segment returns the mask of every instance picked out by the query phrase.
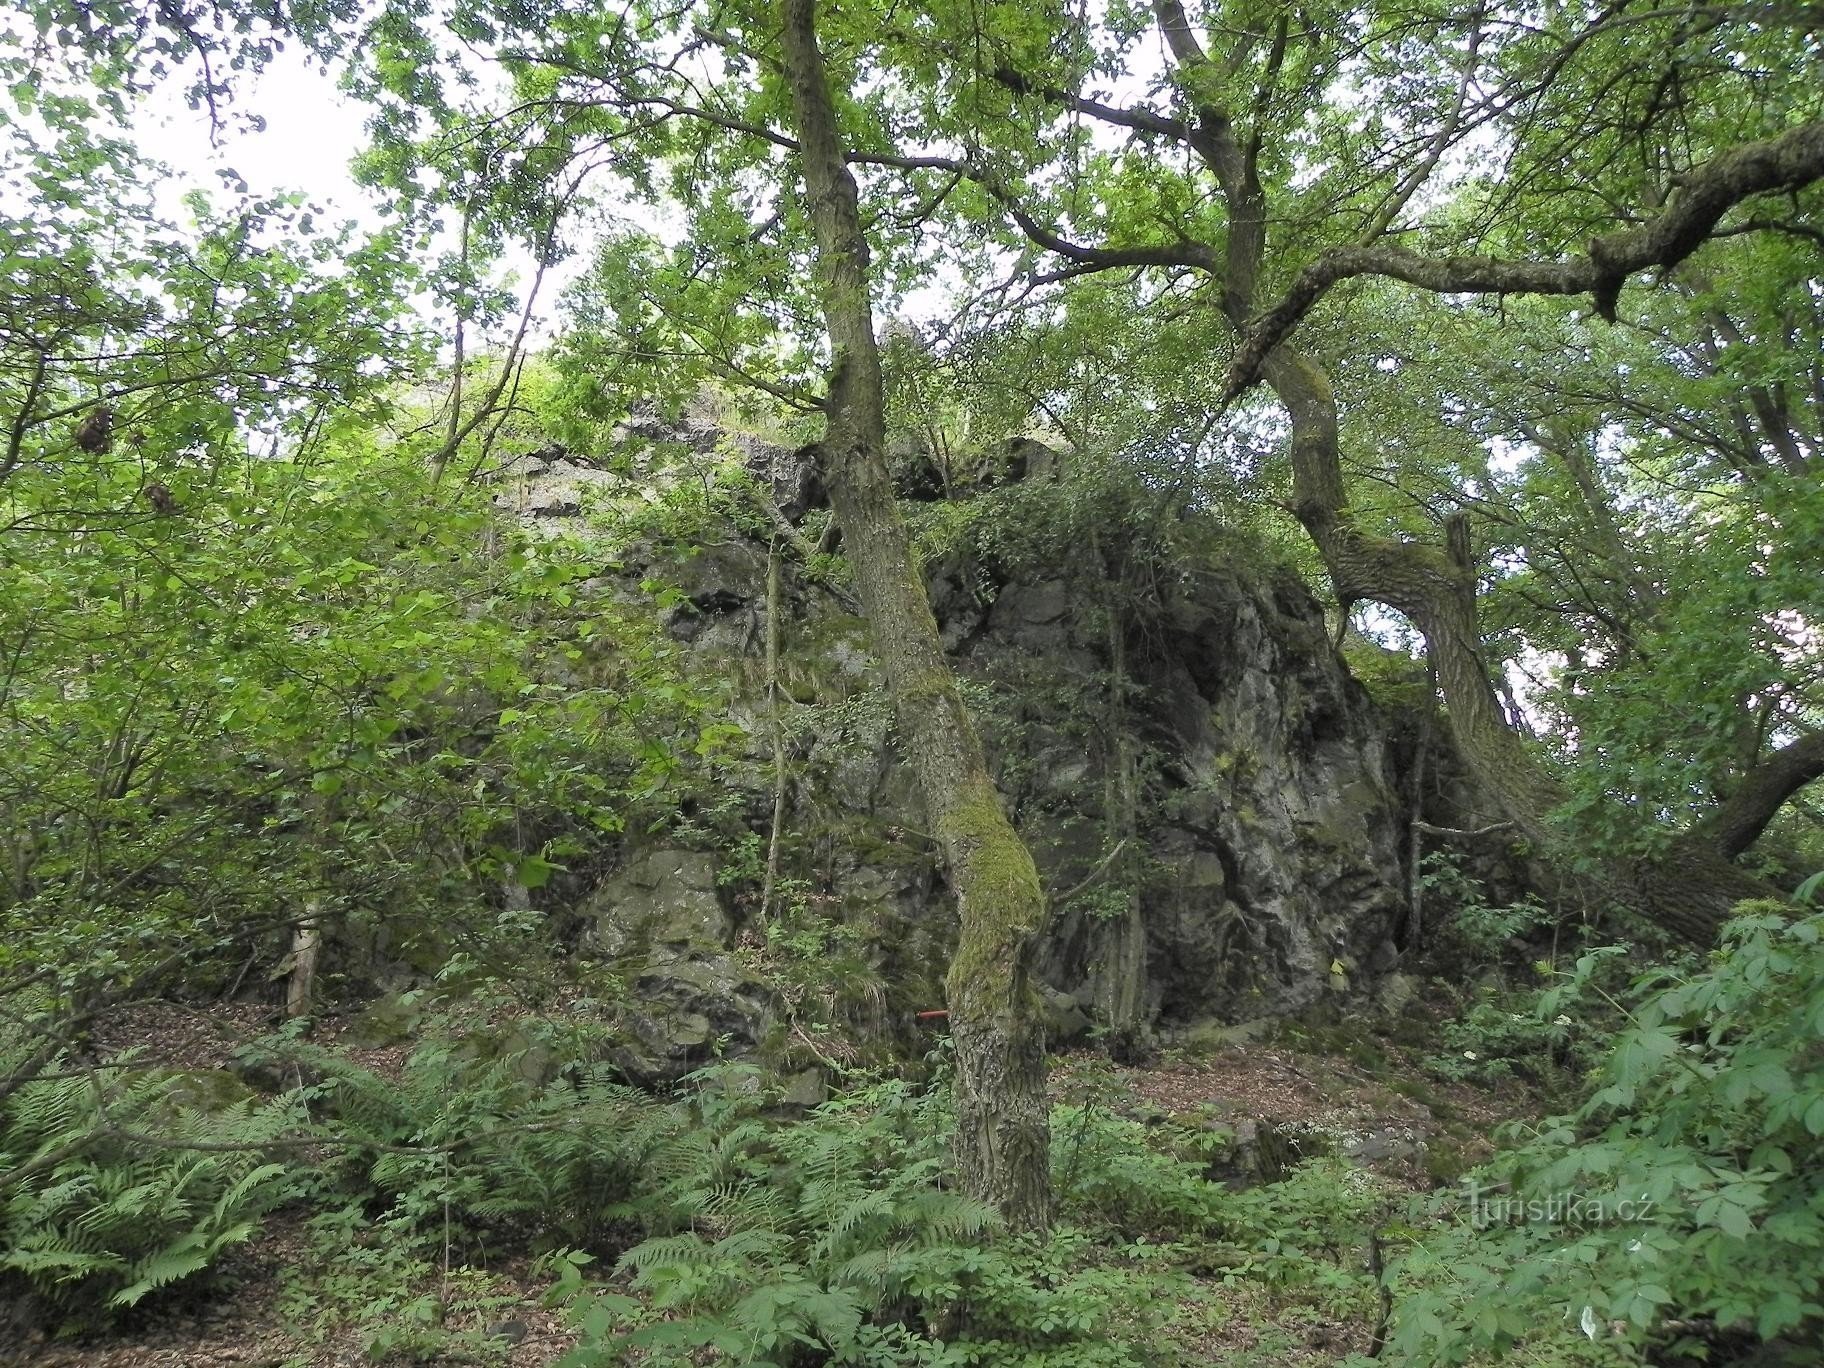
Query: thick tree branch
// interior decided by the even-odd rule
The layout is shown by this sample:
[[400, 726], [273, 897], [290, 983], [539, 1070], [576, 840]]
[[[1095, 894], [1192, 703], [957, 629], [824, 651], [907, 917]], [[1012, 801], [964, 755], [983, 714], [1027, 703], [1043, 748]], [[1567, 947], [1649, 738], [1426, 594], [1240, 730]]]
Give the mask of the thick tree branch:
[[1561, 260], [1505, 260], [1477, 256], [1431, 257], [1391, 243], [1353, 244], [1333, 249], [1305, 268], [1281, 301], [1254, 323], [1233, 360], [1225, 392], [1225, 403], [1246, 391], [1259, 378], [1264, 361], [1336, 283], [1363, 275], [1380, 275], [1438, 293], [1591, 295], [1598, 314], [1613, 323], [1619, 293], [1629, 274], [1652, 267], [1670, 270], [1696, 251], [1730, 209], [1757, 194], [1801, 188], [1824, 176], [1824, 120], [1798, 125], [1780, 136], [1732, 149], [1689, 173], [1658, 217], [1592, 240], [1585, 256]]
[[31, 421], [31, 416], [44, 387], [49, 363], [47, 354], [41, 350], [34, 353], [32, 373], [9, 428], [6, 452], [0, 459], [0, 483], [4, 482], [21, 463], [24, 437]]
[[1058, 85], [1034, 81], [1011, 67], [1000, 64], [988, 74], [998, 83], [1017, 94], [1036, 98], [1101, 122], [1182, 143], [1188, 143], [1192, 135], [1192, 128], [1184, 121], [1164, 115], [1143, 106], [1114, 106], [1088, 98]]
[[1803, 786], [1824, 776], [1824, 732], [1814, 732], [1803, 736], [1765, 758], [1748, 773], [1737, 788], [1698, 828], [1724, 858], [1733, 858], [1752, 846], [1782, 805]]
[[1035, 244], [1080, 266], [1098, 270], [1138, 267], [1193, 267], [1218, 273], [1223, 263], [1218, 254], [1205, 244], [1187, 239], [1171, 244], [1124, 247], [1084, 244], [1069, 240], [1041, 224], [1010, 196], [991, 183], [982, 180], [983, 185], [1003, 206], [1019, 228]]

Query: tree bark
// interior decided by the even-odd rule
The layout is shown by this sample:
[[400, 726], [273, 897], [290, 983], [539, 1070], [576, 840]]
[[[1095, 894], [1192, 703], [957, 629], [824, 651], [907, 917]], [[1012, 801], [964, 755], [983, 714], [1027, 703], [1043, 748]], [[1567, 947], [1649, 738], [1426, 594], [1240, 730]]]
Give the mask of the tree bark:
[[291, 965], [287, 991], [286, 1016], [295, 1019], [311, 1015], [314, 1007], [314, 985], [321, 947], [321, 929], [318, 903], [313, 901], [306, 907], [306, 917], [294, 927], [291, 951]]
[[1721, 858], [1732, 859], [1749, 848], [1756, 841], [1778, 810], [1798, 789], [1824, 775], [1824, 733], [1812, 731], [1772, 753], [1753, 766], [1719, 807], [1696, 828]]
[[1041, 1014], [1028, 972], [1032, 948], [1046, 913], [1035, 863], [1004, 811], [942, 644], [895, 497], [885, 457], [885, 402], [868, 277], [870, 253], [817, 38], [814, 0], [781, 0], [781, 53], [798, 134], [824, 319], [832, 352], [821, 463], [867, 619], [895, 704], [903, 748], [919, 779], [933, 831], [944, 853], [959, 906], [959, 944], [947, 978], [949, 1016], [956, 1052], [957, 1158], [965, 1191], [994, 1205], [1014, 1229], [1043, 1229], [1050, 1219], [1049, 1136]]
[[1824, 120], [1799, 124], [1779, 136], [1730, 149], [1688, 173], [1662, 212], [1638, 225], [1591, 240], [1585, 256], [1546, 260], [1502, 260], [1485, 257], [1437, 257], [1386, 241], [1347, 244], [1330, 249], [1303, 269], [1284, 297], [1252, 325], [1244, 325], [1242, 342], [1232, 364], [1225, 392], [1231, 398], [1265, 376], [1264, 361], [1337, 282], [1365, 275], [1380, 275], [1439, 293], [1591, 295], [1598, 315], [1613, 324], [1621, 286], [1632, 273], [1656, 266], [1667, 274], [1706, 241], [1727, 212], [1746, 199], [1769, 192], [1800, 189], [1824, 176]]
[[770, 542], [767, 566], [766, 617], [764, 651], [769, 736], [773, 762], [773, 801], [759, 915], [763, 924], [770, 918], [779, 881], [784, 827], [787, 811], [788, 773], [779, 669], [783, 597], [780, 584], [780, 537], [776, 534]]

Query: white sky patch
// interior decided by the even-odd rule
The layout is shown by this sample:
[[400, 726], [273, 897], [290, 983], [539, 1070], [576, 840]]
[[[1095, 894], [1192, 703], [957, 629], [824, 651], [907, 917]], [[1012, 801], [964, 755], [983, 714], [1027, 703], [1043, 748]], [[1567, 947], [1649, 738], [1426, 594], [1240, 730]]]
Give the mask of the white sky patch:
[[227, 112], [258, 114], [266, 123], [261, 132], [244, 128], [237, 119], [222, 131], [221, 146], [212, 146], [209, 112], [187, 107], [176, 82], [166, 82], [147, 99], [133, 125], [136, 139], [147, 154], [169, 166], [173, 175], [158, 187], [159, 210], [176, 220], [185, 217], [181, 197], [195, 188], [217, 193], [223, 185], [216, 171], [232, 168], [257, 196], [302, 191], [333, 220], [352, 219], [370, 229], [380, 224], [370, 192], [354, 183], [348, 165], [365, 144], [365, 109], [341, 94], [336, 80], [290, 50], [277, 56], [264, 73], [244, 86]]

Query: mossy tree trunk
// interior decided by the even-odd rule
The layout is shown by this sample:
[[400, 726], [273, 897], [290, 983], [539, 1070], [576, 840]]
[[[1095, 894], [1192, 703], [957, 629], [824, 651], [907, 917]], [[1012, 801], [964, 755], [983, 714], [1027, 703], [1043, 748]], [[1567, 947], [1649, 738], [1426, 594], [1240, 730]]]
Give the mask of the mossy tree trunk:
[[1049, 1218], [1049, 1141], [1041, 1015], [1029, 975], [1029, 958], [1046, 911], [1034, 861], [1004, 811], [942, 644], [885, 461], [885, 401], [869, 284], [870, 253], [817, 38], [814, 0], [780, 0], [781, 46], [815, 239], [818, 283], [832, 354], [821, 464], [860, 596], [896, 707], [902, 745], [920, 781], [931, 825], [945, 856], [959, 906], [959, 943], [946, 983], [957, 1061], [958, 1161], [966, 1191], [995, 1205], [1015, 1229], [1044, 1228]]

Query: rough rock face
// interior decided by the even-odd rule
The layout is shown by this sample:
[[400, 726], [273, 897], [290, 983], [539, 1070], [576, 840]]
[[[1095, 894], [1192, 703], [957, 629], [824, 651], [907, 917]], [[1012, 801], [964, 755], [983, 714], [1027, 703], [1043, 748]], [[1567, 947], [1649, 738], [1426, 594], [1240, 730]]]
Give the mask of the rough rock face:
[[[1011, 805], [1055, 901], [1040, 964], [1056, 1031], [1066, 1034], [1125, 1010], [1145, 1026], [1291, 1014], [1328, 995], [1358, 992], [1391, 963], [1404, 886], [1399, 835], [1404, 825], [1384, 720], [1330, 645], [1319, 605], [1290, 570], [1265, 565], [1241, 543], [1122, 582], [1101, 554], [1077, 547], [1059, 563], [1006, 572], [953, 555], [930, 568], [932, 601]], [[791, 743], [787, 869], [848, 924], [863, 927], [895, 1017], [938, 1006], [955, 921], [909, 770], [894, 755], [892, 720], [862, 622], [839, 593], [804, 581], [788, 563], [782, 607], [784, 726]], [[718, 1041], [749, 1049], [780, 1028], [772, 1000], [739, 959], [740, 918], [710, 854], [637, 845], [580, 909], [588, 929], [580, 950], [614, 962], [638, 1000], [626, 1068], [642, 1077], [674, 1076], [706, 1058]], [[628, 580], [662, 577], [683, 596], [667, 627], [711, 672], [755, 680], [766, 616], [766, 546], [731, 535], [687, 557], [620, 553]], [[793, 518], [817, 498], [801, 454], [693, 430], [682, 436], [695, 450], [735, 450]], [[557, 461], [524, 480], [514, 500], [529, 517], [566, 517], [573, 461]], [[1051, 456], [1032, 444], [995, 458], [999, 478], [1051, 478]], [[758, 688], [740, 713], [762, 755], [765, 708]], [[771, 811], [757, 789], [751, 812]]]
[[[1231, 1020], [1298, 1011], [1391, 954], [1390, 937], [1400, 912], [1400, 816], [1381, 718], [1326, 641], [1321, 607], [1290, 572], [1217, 565], [1187, 571], [1123, 625], [1119, 646], [1127, 682], [1120, 724], [1137, 755], [1139, 797], [1132, 825], [1146, 856], [1134, 892], [1145, 941], [1146, 1014], [1175, 1022], [1210, 1016]], [[1090, 698], [1110, 693], [1107, 634], [1084, 587], [1063, 577], [1006, 586], [985, 609], [940, 596], [941, 617], [970, 675]], [[1103, 802], [1111, 744], [1085, 745], [1069, 725], [1041, 716], [1025, 730], [1022, 749], [1000, 757], [1005, 785], [1052, 890], [1071, 890], [1107, 851]], [[1108, 908], [1091, 895], [1058, 906], [1042, 964], [1047, 981], [1083, 998]]]
[[719, 1048], [747, 1054], [763, 1043], [774, 1019], [771, 995], [730, 951], [736, 927], [717, 886], [717, 861], [706, 853], [660, 849], [637, 856], [598, 889], [579, 909], [586, 927], [582, 951], [628, 967], [632, 1003], [621, 1019], [626, 1039], [613, 1060], [624, 1073], [643, 1082], [674, 1078], [707, 1062]]

